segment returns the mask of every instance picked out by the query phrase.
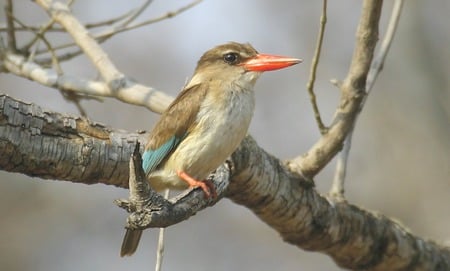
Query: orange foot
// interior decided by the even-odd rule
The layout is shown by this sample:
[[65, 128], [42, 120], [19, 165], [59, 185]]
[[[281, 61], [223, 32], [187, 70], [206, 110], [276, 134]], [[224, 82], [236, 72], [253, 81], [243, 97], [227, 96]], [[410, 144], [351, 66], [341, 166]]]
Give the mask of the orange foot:
[[214, 186], [211, 181], [207, 180], [203, 181], [199, 181], [195, 179], [189, 175], [185, 172], [178, 169], [177, 174], [182, 180], [183, 180], [188, 183], [189, 187], [191, 187], [195, 188], [199, 187], [203, 190], [205, 194], [205, 198], [210, 198], [211, 196], [216, 199], [217, 195]]

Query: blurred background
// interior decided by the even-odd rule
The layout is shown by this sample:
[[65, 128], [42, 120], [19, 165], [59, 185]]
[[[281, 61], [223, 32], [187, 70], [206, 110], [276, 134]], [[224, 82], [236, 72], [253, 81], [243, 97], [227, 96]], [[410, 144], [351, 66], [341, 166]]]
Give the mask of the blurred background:
[[[353, 142], [346, 185], [346, 198], [352, 203], [397, 219], [419, 236], [450, 244], [450, 30], [449, 26], [450, 2], [445, 0], [421, 1], [406, 1], [398, 30], [383, 70], [358, 121]], [[104, 43], [103, 47], [122, 72], [140, 82], [175, 95], [192, 73], [201, 54], [211, 47], [229, 41], [250, 42], [258, 51], [304, 58], [303, 64], [282, 71], [264, 74], [257, 84], [257, 106], [250, 132], [263, 148], [282, 159], [289, 159], [305, 152], [320, 137], [305, 88], [316, 41], [321, 1], [261, 1], [217, 0], [204, 2], [179, 16], [135, 30], [120, 34]], [[24, 175], [0, 172], [0, 270], [154, 270], [157, 230], [146, 230], [136, 255], [120, 259], [119, 253], [126, 213], [113, 204], [114, 199], [128, 197], [128, 190], [99, 184], [91, 186], [30, 178]], [[340, 270], [328, 256], [304, 251], [283, 242], [276, 232], [263, 223], [247, 209], [226, 199], [180, 224], [168, 228], [163, 270]], [[329, 83], [331, 78], [343, 79], [346, 75], [354, 44], [354, 37], [360, 11], [360, 0], [329, 1], [328, 20], [316, 89], [322, 116], [328, 124], [339, 100], [339, 90]], [[83, 100], [82, 104], [91, 119], [114, 127], [131, 131], [151, 128], [158, 116], [145, 109], [106, 98], [103, 103]], [[58, 91], [12, 75], [0, 74], [0, 92], [59, 112], [78, 114], [76, 107], [64, 100]], [[139, 5], [141, 1], [98, 1], [75, 1], [73, 12], [84, 22], [94, 22], [111, 18]], [[26, 1], [14, 1], [16, 16], [29, 25], [40, 25], [48, 20], [47, 16], [36, 4]], [[65, 73], [96, 79], [98, 74], [86, 58], [82, 56], [63, 64]], [[172, 11], [190, 2], [155, 0], [141, 18], [147, 19]], [[334, 170], [333, 162], [315, 179], [319, 191], [326, 193], [330, 186]], [[380, 36], [383, 36], [392, 5], [391, 1], [385, 1]], [[5, 24], [5, 14], [1, 8], [0, 23]], [[54, 39], [64, 42], [70, 39], [57, 35]], [[21, 33], [21, 38], [30, 37]]]

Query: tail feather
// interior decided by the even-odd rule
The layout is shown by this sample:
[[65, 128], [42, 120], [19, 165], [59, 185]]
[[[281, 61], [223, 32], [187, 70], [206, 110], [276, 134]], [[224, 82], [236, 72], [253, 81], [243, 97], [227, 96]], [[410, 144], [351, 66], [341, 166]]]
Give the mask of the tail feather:
[[122, 243], [120, 257], [126, 256], [130, 256], [135, 252], [137, 248], [143, 231], [141, 230], [127, 229]]

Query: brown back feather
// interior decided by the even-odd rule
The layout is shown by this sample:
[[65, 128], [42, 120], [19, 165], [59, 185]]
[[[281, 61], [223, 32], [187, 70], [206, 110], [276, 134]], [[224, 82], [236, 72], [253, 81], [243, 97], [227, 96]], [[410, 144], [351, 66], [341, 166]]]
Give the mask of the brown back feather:
[[181, 140], [192, 128], [199, 110], [201, 102], [206, 94], [207, 89], [203, 84], [198, 84], [183, 90], [182, 91], [162, 115], [150, 134], [148, 142], [146, 146], [146, 150], [150, 149], [155, 150], [168, 141], [174, 135]]

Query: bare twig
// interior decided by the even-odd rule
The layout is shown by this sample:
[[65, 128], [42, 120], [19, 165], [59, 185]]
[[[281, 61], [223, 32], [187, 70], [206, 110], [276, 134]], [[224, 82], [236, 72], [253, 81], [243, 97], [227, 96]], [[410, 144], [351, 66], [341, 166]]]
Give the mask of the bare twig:
[[[35, 38], [33, 39], [26, 45], [18, 51], [24, 50], [21, 52], [27, 52], [30, 48], [30, 47], [34, 45], [36, 41], [41, 40], [46, 46], [51, 55], [51, 60], [53, 68], [56, 70], [56, 74], [60, 77], [64, 74], [61, 66], [59, 62], [59, 59], [52, 47], [49, 41], [45, 38], [44, 33], [54, 24], [54, 20], [52, 18], [39, 32], [35, 33]], [[74, 104], [78, 110], [80, 114], [85, 117], [88, 115], [80, 103], [84, 96], [65, 90], [67, 89], [59, 88], [59, 91], [63, 98], [67, 101]], [[27, 28], [27, 26], [15, 17], [15, 21], [20, 25], [25, 28]], [[34, 55], [35, 57], [35, 52], [33, 52], [28, 56], [28, 61], [33, 61]], [[36, 31], [30, 30], [34, 33]]]
[[341, 85], [342, 94], [340, 104], [336, 110], [334, 119], [327, 133], [320, 138], [310, 149], [306, 154], [293, 159], [287, 162], [287, 165], [291, 170], [309, 178], [315, 176], [341, 149], [344, 141], [351, 128], [360, 108], [361, 103], [365, 95], [365, 82], [371, 65], [376, 44], [378, 37], [378, 25], [381, 14], [382, 0], [365, 0], [362, 7], [362, 11], [356, 35], [356, 44], [347, 76]]
[[322, 135], [327, 132], [327, 128], [324, 124], [321, 118], [314, 91], [314, 85], [316, 77], [316, 73], [320, 57], [321, 49], [322, 47], [324, 34], [327, 18], [326, 11], [327, 13], [327, 0], [323, 0], [322, 13], [320, 19], [320, 24], [319, 33], [318, 37], [315, 51], [311, 66], [310, 72], [310, 76], [309, 80], [307, 84], [307, 88], [310, 98], [311, 103], [313, 108], [315, 118], [320, 131]]
[[70, 11], [69, 7], [65, 4], [59, 1], [43, 0], [35, 1], [42, 6], [56, 22], [58, 22], [72, 37], [78, 45], [79, 47], [83, 49], [86, 55], [91, 61], [100, 73], [104, 80], [108, 83], [116, 79], [123, 77], [123, 75], [115, 66], [96, 41], [90, 37], [87, 30]]
[[[135, 14], [135, 10], [133, 9], [132, 9], [114, 18], [108, 19], [106, 20], [93, 23], [86, 23], [85, 26], [88, 29], [102, 27], [114, 24], [128, 18], [134, 14]], [[61, 28], [62, 31], [64, 31], [64, 28]]]
[[163, 108], [169, 104], [173, 98], [161, 91], [158, 91], [152, 88], [136, 84], [138, 87], [132, 87], [127, 90], [126, 95], [119, 96], [103, 82], [93, 80], [89, 80], [65, 74], [60, 76], [56, 71], [49, 69], [45, 69], [36, 63], [26, 60], [23, 56], [10, 53], [5, 53], [3, 67], [11, 73], [34, 81], [41, 84], [52, 88], [76, 92], [78, 94], [87, 95], [91, 97], [111, 97], [116, 98], [130, 104], [133, 104], [150, 108], [154, 108], [155, 100], [162, 105], [158, 106]]
[[[119, 15], [116, 17], [97, 22], [91, 23], [86, 23], [85, 26], [88, 29], [96, 28], [114, 24], [127, 18], [134, 15], [136, 11], [136, 9], [132, 9], [134, 10], [130, 10], [123, 14]], [[42, 29], [42, 26], [38, 27], [34, 26], [28, 26], [26, 27], [15, 27], [15, 31], [27, 31], [32, 30], [37, 32], [38, 31]], [[65, 32], [65, 29], [61, 27], [57, 26], [52, 26], [46, 31], [51, 32]], [[0, 32], [7, 31], [8, 27], [1, 24], [0, 25]]]
[[[44, 39], [44, 33], [48, 31], [54, 25], [55, 21], [51, 18], [48, 23], [47, 23], [43, 26], [37, 31], [32, 29], [32, 28], [25, 25], [21, 23], [22, 27], [29, 30], [35, 34], [35, 37], [26, 44], [27, 45], [22, 46], [19, 51], [24, 52], [28, 52], [33, 45], [40, 39]], [[52, 59], [55, 54], [55, 53], [51, 46], [49, 48], [47, 45], [47, 49], [51, 52], [52, 56]]]
[[[51, 26], [54, 22], [54, 20], [52, 20], [41, 30], [43, 31], [36, 32], [31, 30], [29, 31], [35, 32], [35, 37], [30, 43], [19, 50], [19, 51], [23, 52], [27, 52], [29, 49], [36, 41], [41, 40], [46, 46], [51, 55], [51, 59], [53, 67], [55, 68], [58, 75], [62, 75], [63, 73], [62, 69], [59, 63], [59, 60], [49, 41], [47, 40], [43, 34], [46, 30], [45, 29]], [[28, 26], [16, 18], [14, 18], [15, 22], [16, 22], [23, 27], [25, 28]], [[28, 59], [29, 61], [33, 61], [33, 57], [35, 56], [35, 50], [33, 53], [29, 55]]]
[[[45, 38], [44, 34], [55, 22], [52, 18], [42, 29], [37, 32], [31, 30], [29, 31], [35, 32], [35, 38], [31, 40], [28, 44], [18, 51], [24, 50], [22, 52], [27, 52], [35, 43], [36, 41], [41, 40], [46, 46], [51, 55], [51, 60], [53, 68], [56, 70], [56, 74], [60, 77], [64, 74], [61, 66], [59, 62], [59, 59], [52, 47], [49, 41]], [[89, 97], [80, 95], [72, 91], [68, 91], [60, 88], [59, 91], [65, 100], [75, 105], [79, 112], [83, 116], [87, 116], [87, 114], [83, 107], [80, 105], [81, 100]], [[26, 25], [16, 18], [15, 17], [15, 21], [24, 28], [28, 27]], [[35, 54], [34, 52], [28, 56], [28, 61], [33, 61]]]
[[[159, 231], [158, 241], [157, 248], [157, 254], [155, 267], [155, 271], [160, 271], [162, 267], [162, 263], [164, 255], [164, 240], [165, 228], [160, 228]], [[164, 192], [164, 198], [167, 199], [169, 198], [169, 189], [166, 189]]]
[[366, 88], [366, 92], [369, 93], [373, 87], [376, 80], [383, 67], [386, 57], [389, 51], [391, 45], [393, 41], [394, 36], [397, 29], [401, 13], [404, 2], [404, 0], [395, 0], [392, 12], [385, 36], [385, 37], [381, 43], [378, 55], [374, 60], [370, 71], [367, 78]]
[[[204, 0], [196, 0], [174, 11], [168, 12], [158, 17], [147, 20], [139, 23], [131, 24], [121, 24], [121, 26], [112, 27], [101, 32], [97, 34], [93, 34], [92, 37], [100, 43], [102, 43], [110, 38], [115, 35], [120, 33], [138, 28], [151, 24], [159, 22], [166, 19], [172, 18], [195, 6]], [[76, 41], [75, 43], [69, 43], [56, 46], [53, 47], [54, 50], [59, 50], [69, 48], [77, 45]], [[37, 51], [37, 54], [43, 54], [48, 52], [45, 50]]]
[[[367, 99], [368, 95], [374, 84], [378, 75], [382, 69], [386, 57], [393, 40], [398, 25], [404, 0], [395, 0], [390, 19], [385, 36], [381, 44], [378, 54], [374, 59], [370, 70], [367, 77], [365, 92], [367, 93], [361, 103], [361, 110]], [[351, 147], [352, 138], [354, 130], [354, 126], [357, 120], [356, 118], [353, 126], [346, 138], [344, 142], [344, 145], [342, 150], [338, 157], [334, 177], [330, 191], [331, 196], [342, 199], [344, 198], [344, 185], [348, 162], [349, 154]]]
[[154, 0], [147, 0], [138, 8], [133, 11], [130, 15], [130, 16], [120, 25], [125, 26], [131, 23], [132, 22], [143, 13], [153, 1]]
[[[95, 39], [90, 36], [87, 30], [70, 11], [67, 5], [63, 3], [46, 0], [37, 0], [36, 2], [44, 8], [56, 22], [63, 26], [90, 60], [99, 72], [101, 76], [106, 83], [110, 91], [116, 98], [124, 101], [126, 100], [134, 104], [138, 104], [144, 101], [148, 102], [148, 108], [155, 112], [161, 113], [168, 105], [171, 102], [172, 98], [166, 94], [131, 81], [122, 73], [116, 68], [114, 64], [100, 46]], [[138, 96], [130, 97], [130, 93], [134, 93]], [[147, 97], [142, 95], [143, 91], [147, 93]]]
[[203, 1], [204, 0], [196, 0], [174, 11], [168, 12], [167, 13], [155, 18], [147, 20], [142, 22], [129, 25], [118, 29], [114, 29], [112, 30], [108, 33], [103, 33], [95, 37], [98, 38], [109, 37], [109, 36], [117, 34], [122, 32], [127, 31], [134, 29], [139, 28], [143, 26], [151, 24], [167, 19], [172, 18], [197, 5]]
[[16, 52], [17, 50], [16, 40], [14, 23], [13, 2], [12, 0], [7, 0], [4, 7], [6, 18], [7, 25], [8, 43], [8, 47], [12, 52]]
[[[120, 27], [125, 27], [137, 18], [154, 0], [146, 0], [140, 7], [128, 12], [121, 16], [112, 20], [105, 21], [93, 24], [85, 25], [86, 28], [95, 27], [111, 24], [123, 19], [127, 19], [122, 23], [121, 22]], [[66, 61], [78, 56], [84, 52], [80, 49], [75, 50], [75, 51], [59, 55], [58, 57], [60, 61]], [[59, 46], [52, 50], [56, 50], [71, 47], [77, 44], [75, 43], [70, 43], [65, 45]], [[46, 58], [40, 58], [37, 62], [41, 64], [47, 64], [52, 59]], [[107, 36], [109, 37], [96, 38], [99, 43], [106, 41], [111, 36]], [[49, 51], [43, 50], [39, 53], [45, 53]]]
[[59, 90], [60, 93], [67, 102], [72, 103], [74, 104], [81, 116], [86, 117], [87, 117], [87, 113], [81, 105], [81, 100], [86, 99], [90, 99], [90, 97], [81, 95], [76, 93], [63, 90]]

